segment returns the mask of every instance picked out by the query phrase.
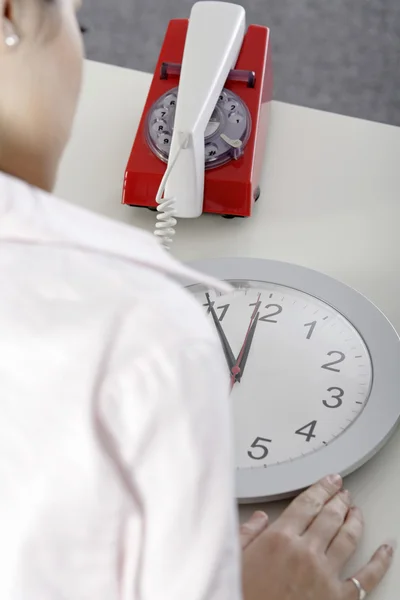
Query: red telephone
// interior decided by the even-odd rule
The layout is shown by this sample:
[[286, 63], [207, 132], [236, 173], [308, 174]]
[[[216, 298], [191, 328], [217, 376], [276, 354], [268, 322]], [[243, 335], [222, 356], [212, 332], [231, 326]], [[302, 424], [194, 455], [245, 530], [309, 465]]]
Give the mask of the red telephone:
[[[253, 204], [261, 194], [259, 186], [267, 136], [269, 108], [273, 86], [269, 28], [251, 25], [246, 32], [243, 19], [244, 9], [236, 5], [216, 2], [201, 2], [194, 6], [190, 20], [172, 20], [169, 25], [126, 170], [122, 203], [133, 206], [157, 208], [156, 195], [172, 153], [174, 129], [178, 120], [179, 101], [187, 106], [181, 108], [179, 124], [182, 130], [186, 115], [182, 116], [182, 111], [195, 104], [199, 95], [206, 94], [199, 104], [200, 110], [193, 106], [194, 122], [205, 104], [212, 102], [202, 135], [204, 148], [203, 169], [203, 200], [201, 209], [197, 214], [203, 212], [219, 214], [228, 217], [249, 217], [252, 213]], [[224, 34], [223, 28], [232, 13], [232, 31], [227, 31], [226, 39], [221, 41], [217, 51], [222, 57], [220, 64], [226, 68], [219, 88], [213, 85], [221, 74], [218, 56], [213, 57], [212, 52], [202, 60], [200, 43], [211, 43], [205, 34], [206, 28], [210, 38], [213, 34], [212, 28], [217, 26], [218, 41]], [[227, 64], [225, 49], [234, 37], [240, 40], [237, 51], [231, 64]], [[202, 37], [195, 41], [195, 27], [202, 29]], [[185, 96], [179, 85], [185, 73]], [[215, 12], [216, 4], [220, 13], [212, 20], [211, 8]], [[179, 149], [189, 146], [189, 134]], [[179, 214], [179, 210], [174, 213], [178, 217], [198, 216], [191, 214]], [[180, 164], [181, 176], [189, 170]], [[210, 81], [210, 94], [203, 88]], [[242, 39], [239, 34], [239, 24], [242, 29]], [[214, 22], [220, 16], [221, 22]], [[200, 66], [192, 65], [197, 61]]]

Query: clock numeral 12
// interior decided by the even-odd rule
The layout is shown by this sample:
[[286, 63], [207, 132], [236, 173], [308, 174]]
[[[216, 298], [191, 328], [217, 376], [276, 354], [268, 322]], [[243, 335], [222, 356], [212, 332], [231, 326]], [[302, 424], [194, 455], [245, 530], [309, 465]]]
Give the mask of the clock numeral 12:
[[248, 451], [248, 456], [254, 460], [261, 460], [265, 459], [268, 455], [269, 454], [269, 450], [267, 446], [264, 444], [270, 443], [273, 441], [272, 440], [260, 437], [257, 437], [256, 439], [251, 446], [251, 448], [258, 449], [262, 452], [261, 453], [257, 452], [258, 455], [256, 456], [253, 451]]
[[[273, 309], [271, 313], [263, 316], [260, 316], [259, 321], [273, 323], [277, 323], [277, 320], [273, 319], [273, 317], [275, 317], [282, 313], [283, 309], [282, 306], [275, 304], [270, 304], [265, 306], [266, 310]], [[250, 307], [255, 306], [256, 308], [255, 312], [257, 313], [261, 305], [261, 302], [257, 302], [249, 305]]]
[[310, 443], [311, 439], [316, 438], [316, 434], [315, 436], [314, 433], [317, 423], [317, 421], [315, 420], [306, 425], [295, 432], [296, 434], [301, 435], [306, 437], [306, 441]]

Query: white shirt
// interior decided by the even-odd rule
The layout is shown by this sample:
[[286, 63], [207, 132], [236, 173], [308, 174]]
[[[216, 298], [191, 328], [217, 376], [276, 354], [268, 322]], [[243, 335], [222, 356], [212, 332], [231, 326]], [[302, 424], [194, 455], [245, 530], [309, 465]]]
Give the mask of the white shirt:
[[81, 210], [10, 177], [0, 175], [0, 600], [239, 600], [241, 594], [236, 512], [234, 503], [233, 474], [227, 370], [218, 339], [197, 303], [177, 283], [182, 277], [201, 280], [162, 251], [151, 235]]

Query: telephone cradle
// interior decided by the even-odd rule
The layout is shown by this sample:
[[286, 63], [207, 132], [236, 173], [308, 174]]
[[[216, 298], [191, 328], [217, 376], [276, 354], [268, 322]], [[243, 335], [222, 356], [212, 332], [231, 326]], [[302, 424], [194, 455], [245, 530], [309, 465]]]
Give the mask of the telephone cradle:
[[[267, 137], [270, 104], [273, 84], [269, 28], [251, 24], [246, 32], [235, 68], [230, 72], [205, 132], [205, 171], [203, 212], [216, 214], [228, 217], [249, 217], [260, 194], [260, 182]], [[175, 110], [179, 89], [179, 80], [189, 23], [189, 19], [170, 21], [125, 173], [122, 204], [157, 209], [156, 196], [167, 166], [174, 126]]]

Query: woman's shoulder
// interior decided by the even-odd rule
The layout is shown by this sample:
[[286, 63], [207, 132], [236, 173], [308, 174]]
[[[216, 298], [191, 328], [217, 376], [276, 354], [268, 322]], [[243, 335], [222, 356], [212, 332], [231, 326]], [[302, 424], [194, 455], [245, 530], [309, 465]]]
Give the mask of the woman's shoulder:
[[0, 241], [5, 242], [17, 239], [22, 242], [40, 245], [68, 246], [89, 254], [107, 256], [111, 259], [140, 264], [149, 268], [181, 279], [192, 276], [190, 271], [164, 251], [153, 236], [147, 232], [72, 204], [27, 184], [27, 183], [0, 172]]
[[165, 252], [153, 236], [141, 230], [115, 221], [68, 203], [11, 177], [0, 174], [0, 242], [9, 258], [8, 265], [13, 264], [12, 272], [25, 280], [26, 297], [43, 288], [45, 296], [51, 289], [52, 299], [79, 298], [91, 311], [110, 313], [129, 310], [132, 316], [129, 321], [149, 341], [154, 333], [154, 339], [177, 337], [179, 332], [184, 336], [209, 337], [209, 331], [203, 319], [202, 311], [188, 294], [184, 292], [182, 282], [189, 283], [207, 282], [217, 287], [222, 285], [195, 272]]

